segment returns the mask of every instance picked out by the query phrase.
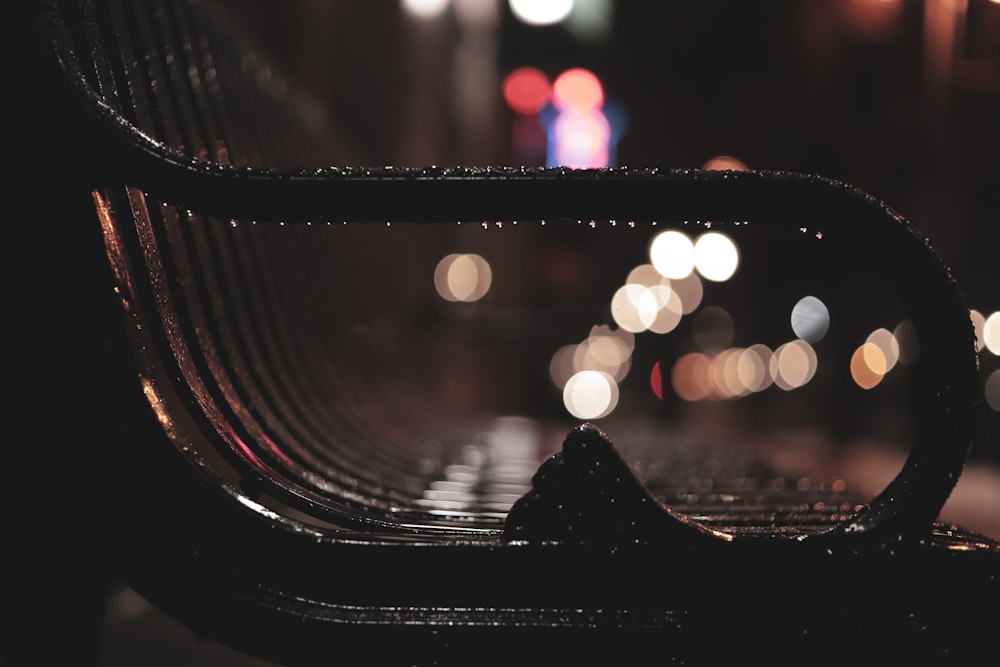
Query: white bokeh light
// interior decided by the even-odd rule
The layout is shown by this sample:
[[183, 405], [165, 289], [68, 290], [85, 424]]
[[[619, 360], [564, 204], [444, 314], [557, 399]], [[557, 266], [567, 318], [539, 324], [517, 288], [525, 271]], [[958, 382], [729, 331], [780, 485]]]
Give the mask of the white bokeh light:
[[672, 284], [671, 280], [662, 275], [652, 264], [645, 263], [636, 266], [630, 271], [626, 279], [625, 284], [637, 284], [648, 288], [657, 285], [665, 285], [669, 286]]
[[884, 328], [879, 328], [874, 331], [867, 337], [866, 342], [875, 345], [881, 352], [885, 367], [882, 373], [887, 373], [894, 368], [899, 359], [899, 345], [893, 333]]
[[610, 375], [601, 371], [587, 370], [573, 375], [566, 384], [563, 391], [563, 398], [566, 409], [574, 416], [580, 419], [598, 419], [611, 413], [617, 406], [619, 395], [618, 385]]
[[665, 285], [655, 285], [648, 290], [655, 296], [657, 311], [655, 317], [648, 327], [649, 331], [660, 334], [668, 333], [674, 330], [680, 322], [683, 314], [682, 310], [683, 306], [679, 296], [669, 287]]
[[720, 232], [713, 231], [701, 234], [694, 243], [694, 267], [702, 277], [715, 282], [723, 282], [730, 279], [736, 271], [739, 265], [739, 251], [734, 241], [728, 236]]
[[435, 289], [443, 299], [454, 302], [472, 302], [481, 299], [488, 291], [492, 283], [492, 273], [488, 262], [477, 254], [468, 254], [454, 253], [448, 255], [441, 260], [435, 268], [434, 277]]
[[524, 23], [530, 25], [551, 25], [565, 20], [573, 10], [574, 0], [510, 0], [509, 5], [514, 16]]
[[990, 352], [995, 355], [1000, 356], [1000, 311], [994, 311], [985, 321], [983, 327], [983, 335], [984, 347]]
[[401, 0], [401, 5], [405, 12], [412, 16], [421, 19], [431, 19], [442, 15], [449, 8], [450, 0]]
[[632, 352], [634, 348], [634, 334], [624, 330], [613, 331], [606, 325], [594, 326], [589, 336], [575, 347], [572, 358], [572, 369], [574, 373], [586, 370], [595, 370], [605, 372], [617, 382], [622, 381], [630, 369]]
[[671, 279], [682, 279], [693, 273], [695, 266], [695, 258], [694, 243], [688, 235], [678, 230], [666, 230], [655, 236], [650, 243], [649, 252], [650, 262], [661, 275]]
[[659, 308], [656, 296], [649, 288], [636, 284], [626, 284], [619, 288], [613, 296], [611, 306], [611, 315], [620, 328], [632, 333], [637, 333], [648, 330], [650, 326], [655, 322]]

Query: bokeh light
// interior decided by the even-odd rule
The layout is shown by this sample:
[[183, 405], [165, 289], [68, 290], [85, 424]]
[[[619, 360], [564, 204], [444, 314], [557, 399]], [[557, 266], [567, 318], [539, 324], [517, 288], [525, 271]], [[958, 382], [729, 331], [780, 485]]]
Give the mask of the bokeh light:
[[739, 376], [739, 366], [742, 350], [738, 348], [727, 348], [712, 357], [710, 368], [710, 379], [714, 395], [720, 398], [728, 399], [746, 395], [750, 392]]
[[624, 284], [637, 284], [649, 288], [658, 285], [664, 285], [671, 286], [673, 282], [658, 272], [652, 264], [645, 263], [635, 266], [629, 273]]
[[995, 311], [986, 318], [983, 327], [983, 334], [984, 348], [994, 355], [1000, 356], [1000, 311]]
[[446, 256], [437, 265], [434, 274], [434, 282], [437, 293], [445, 300], [455, 302], [472, 302], [481, 299], [488, 291], [492, 282], [492, 273], [488, 262], [478, 254], [470, 254], [454, 253]]
[[650, 289], [641, 285], [632, 284], [619, 286], [611, 300], [611, 316], [617, 325], [624, 329], [636, 333], [647, 330], [656, 318], [656, 297]]
[[583, 371], [599, 371], [609, 376], [616, 382], [621, 382], [631, 369], [631, 359], [635, 344], [635, 337], [631, 332], [621, 329], [614, 329], [608, 325], [594, 325], [585, 339], [578, 344], [569, 344], [561, 347], [550, 357], [549, 372], [551, 380], [559, 389], [563, 389], [573, 376]]
[[[672, 281], [664, 277], [650, 264], [640, 264], [631, 270], [627, 276], [625, 285], [616, 296], [620, 299], [627, 299], [626, 303], [613, 301], [612, 307], [615, 318], [626, 322], [626, 328], [634, 332], [648, 330], [654, 333], [665, 334], [675, 329], [684, 315], [684, 304], [680, 296], [672, 287]], [[650, 314], [639, 314], [639, 310], [647, 311], [651, 308], [656, 308], [650, 319]], [[655, 306], [649, 302], [649, 294], [654, 298]]]
[[551, 85], [548, 76], [537, 68], [526, 66], [511, 71], [504, 79], [502, 86], [503, 97], [510, 108], [519, 114], [528, 115], [536, 114], [542, 110], [549, 101], [551, 93]]
[[566, 384], [563, 391], [563, 398], [565, 407], [571, 414], [580, 419], [599, 419], [611, 413], [617, 405], [619, 396], [618, 385], [610, 375], [601, 371], [587, 370], [573, 375]]
[[656, 319], [659, 308], [657, 298], [651, 289], [637, 284], [627, 284], [620, 287], [612, 297], [611, 308], [612, 317], [619, 327], [629, 332], [636, 333], [647, 331]]
[[657, 300], [657, 313], [653, 321], [649, 326], [649, 331], [659, 334], [665, 334], [674, 330], [680, 322], [683, 315], [681, 298], [669, 287], [665, 285], [656, 285], [649, 289]]
[[[815, 374], [817, 365], [815, 352], [806, 341], [794, 340], [773, 353], [766, 345], [756, 344], [747, 348], [729, 347], [713, 353], [693, 352], [682, 355], [675, 363], [671, 372], [671, 384], [675, 393], [683, 400], [690, 402], [709, 400], [727, 400], [739, 398], [763, 391], [774, 383], [786, 390], [796, 389], [808, 383]], [[651, 371], [650, 382], [655, 394], [661, 398], [662, 384], [659, 363]]]
[[984, 390], [984, 397], [987, 404], [995, 411], [1000, 412], [1000, 369], [995, 369], [988, 377], [985, 383]]
[[760, 392], [773, 384], [773, 378], [770, 372], [770, 366], [773, 353], [769, 347], [759, 343], [750, 346], [742, 351], [737, 367], [737, 371], [740, 382], [751, 392]]
[[[635, 284], [643, 286], [651, 290], [657, 298], [661, 309], [658, 322], [651, 324], [650, 329], [659, 333], [665, 333], [673, 329], [679, 322], [681, 316], [692, 313], [700, 304], [704, 293], [700, 278], [693, 272], [683, 279], [670, 279], [665, 277], [650, 264], [646, 263], [637, 266], [631, 270], [626, 279], [626, 284]], [[673, 320], [677, 315], [676, 320], [668, 326], [667, 319]], [[670, 313], [663, 313], [664, 308]], [[663, 288], [669, 288], [668, 292]]]
[[770, 363], [771, 374], [775, 385], [786, 391], [802, 387], [813, 378], [817, 369], [817, 355], [811, 345], [803, 339], [796, 339], [780, 346], [775, 350]]
[[617, 382], [621, 382], [630, 370], [632, 353], [634, 348], [634, 337], [632, 333], [624, 330], [613, 331], [608, 325], [600, 325], [592, 328], [590, 335], [573, 349], [572, 364], [574, 373], [586, 370], [594, 370], [601, 371], [609, 375]]
[[850, 362], [850, 373], [852, 378], [857, 385], [865, 390], [872, 389], [880, 383], [887, 371], [887, 363], [880, 347], [871, 342], [865, 342], [856, 349], [852, 355]]
[[551, 102], [558, 112], [554, 119], [548, 118], [544, 120], [549, 137], [546, 165], [550, 167], [589, 168], [602, 168], [611, 166], [613, 145], [616, 141], [610, 121], [603, 111], [604, 95], [603, 85], [597, 76], [589, 70], [578, 67], [565, 70], [553, 82], [551, 92]]
[[881, 373], [885, 374], [892, 370], [898, 362], [900, 351], [899, 344], [895, 337], [891, 332], [884, 328], [879, 328], [874, 331], [867, 337], [866, 342], [877, 347], [881, 353], [885, 368]]
[[733, 240], [725, 234], [715, 231], [702, 233], [694, 243], [694, 266], [698, 273], [706, 279], [717, 282], [723, 282], [730, 279], [739, 266], [739, 251]]
[[555, 80], [552, 87], [552, 101], [557, 108], [563, 110], [573, 110], [583, 113], [587, 113], [599, 108], [603, 105], [604, 97], [603, 87], [598, 77], [592, 72], [584, 68], [573, 68], [563, 71]]
[[442, 15], [449, 8], [450, 0], [401, 0], [401, 6], [406, 13], [418, 19], [431, 19]]
[[793, 308], [790, 316], [792, 330], [798, 338], [813, 344], [821, 340], [827, 332], [830, 322], [829, 312], [825, 304], [818, 298], [814, 296], [806, 296], [799, 300]]
[[663, 389], [661, 364], [658, 360], [654, 365], [650, 373], [650, 386], [655, 396], [659, 399], [663, 400]]
[[611, 128], [606, 117], [597, 109], [588, 111], [569, 110], [560, 113], [553, 124], [552, 132], [555, 139], [552, 150], [554, 165], [572, 168], [599, 168], [608, 167], [610, 158], [609, 148], [611, 143]]
[[695, 266], [695, 257], [694, 244], [691, 238], [683, 232], [678, 230], [666, 230], [656, 235], [649, 244], [649, 257], [651, 263], [661, 275], [671, 279], [682, 279], [693, 273]]
[[610, 34], [612, 27], [612, 20], [614, 13], [613, 0], [574, 0], [572, 9], [564, 22], [565, 27], [579, 40], [587, 42], [596, 42], [602, 40]]
[[740, 171], [748, 169], [747, 165], [737, 158], [730, 155], [718, 155], [708, 160], [702, 167], [703, 170], [731, 170]]
[[683, 355], [674, 363], [671, 373], [671, 385], [676, 395], [683, 400], [690, 402], [706, 400], [712, 396], [712, 388], [710, 380], [711, 356], [700, 352], [692, 352]]
[[509, 0], [509, 6], [514, 16], [525, 24], [539, 26], [556, 24], [566, 19], [573, 10], [574, 0]]

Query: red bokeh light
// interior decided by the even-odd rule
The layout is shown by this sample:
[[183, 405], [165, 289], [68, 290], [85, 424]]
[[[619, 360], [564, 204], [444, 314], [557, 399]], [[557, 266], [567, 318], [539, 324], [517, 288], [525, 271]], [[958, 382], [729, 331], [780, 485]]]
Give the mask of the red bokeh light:
[[520, 114], [529, 115], [538, 113], [548, 103], [552, 90], [548, 77], [541, 70], [531, 67], [522, 67], [512, 71], [505, 77], [502, 88], [505, 101], [511, 109]]

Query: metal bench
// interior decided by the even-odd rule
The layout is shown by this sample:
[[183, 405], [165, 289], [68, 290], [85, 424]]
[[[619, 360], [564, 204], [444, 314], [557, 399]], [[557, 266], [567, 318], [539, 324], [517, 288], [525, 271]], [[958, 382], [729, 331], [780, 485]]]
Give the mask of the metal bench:
[[[7, 418], [21, 455], [14, 469], [26, 530], [15, 539], [27, 584], [9, 599], [14, 622], [4, 637], [7, 665], [31, 664], [41, 654], [97, 664], [101, 586], [118, 577], [198, 634], [281, 664], [318, 665], [361, 653], [370, 664], [636, 661], [654, 656], [688, 665], [754, 658], [965, 661], [1000, 657], [996, 638], [1000, 543], [936, 518], [965, 465], [976, 398], [977, 361], [967, 309], [953, 280], [926, 240], [885, 204], [841, 182], [793, 173], [639, 169], [577, 170], [472, 166], [411, 169], [329, 165], [339, 142], [227, 18], [227, 2], [56, 1], [34, 3], [26, 24], [25, 67], [35, 97], [22, 105], [33, 148], [21, 172], [32, 178], [22, 198], [31, 210], [5, 247], [30, 269], [10, 288], [18, 361], [10, 378], [16, 401]], [[922, 356], [911, 378], [916, 437], [900, 473], [873, 498], [820, 485], [747, 493], [746, 481], [781, 477], [765, 460], [732, 456], [710, 494], [681, 494], [713, 450], [671, 440], [665, 424], [644, 429], [622, 417], [618, 431], [577, 424], [552, 437], [537, 418], [485, 403], [457, 411], [419, 375], [450, 357], [448, 341], [485, 333], [460, 317], [450, 321], [405, 296], [417, 257], [432, 257], [462, 228], [623, 225], [649, 235], [653, 226], [713, 225], [798, 238], [803, 211], [823, 234], [822, 251], [871, 268], [897, 292], [920, 337]], [[399, 254], [388, 276], [373, 275], [389, 247]], [[386, 314], [379, 296], [399, 296], [404, 315]], [[512, 406], [530, 412], [536, 396], [526, 390]], [[503, 340], [505, 320], [479, 324]], [[353, 292], [363, 277], [373, 282], [365, 299]], [[485, 386], [502, 379], [472, 374]]]

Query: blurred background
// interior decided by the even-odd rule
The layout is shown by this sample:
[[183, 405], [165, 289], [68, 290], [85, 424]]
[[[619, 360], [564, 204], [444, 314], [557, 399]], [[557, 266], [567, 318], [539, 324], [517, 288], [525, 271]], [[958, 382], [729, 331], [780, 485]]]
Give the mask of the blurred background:
[[[285, 3], [241, 2], [240, 13], [292, 84], [312, 95], [309, 112], [341, 139], [330, 164], [373, 166], [545, 166], [699, 168], [744, 168], [816, 174], [848, 183], [884, 201], [928, 237], [958, 279], [979, 332], [984, 391], [993, 416], [998, 409], [996, 343], [987, 344], [985, 321], [1000, 308], [1000, 5], [990, 0], [871, 0], [743, 2], [719, 0], [691, 3], [631, 3], [608, 0], [384, 0], [362, 3], [299, 0]], [[575, 83], [597, 117], [560, 124], [559, 82], [569, 96]]]
[[[720, 0], [692, 3], [628, 3], [609, 0], [386, 0], [362, 3], [303, 1], [282, 3], [242, 2], [239, 13], [291, 83], [311, 96], [307, 112], [340, 138], [330, 164], [373, 166], [568, 166], [575, 167], [744, 168], [816, 174], [848, 183], [886, 202], [929, 238], [960, 284], [979, 335], [984, 394], [983, 440], [997, 442], [997, 319], [988, 320], [1000, 307], [1000, 3], [989, 0], [857, 0], [750, 3]], [[558, 91], [594, 107], [571, 123]], [[995, 461], [1000, 458], [996, 444], [978, 453]]]
[[[631, 3], [608, 0], [386, 0], [362, 3], [305, 1], [283, 3], [279, 12], [268, 2], [240, 2], [240, 15], [293, 85], [312, 96], [306, 113], [340, 137], [331, 164], [377, 166], [513, 166], [743, 168], [816, 174], [852, 185], [887, 203], [927, 236], [955, 276], [965, 296], [979, 339], [983, 396], [973, 457], [1000, 463], [998, 330], [1000, 289], [1000, 3], [989, 0], [872, 0], [744, 2], [719, 0], [691, 3]], [[550, 256], [554, 272], [570, 270]], [[583, 113], [565, 112], [574, 104], [582, 105]]]
[[[303, 92], [306, 116], [336, 137], [331, 166], [530, 166], [757, 169], [815, 174], [847, 183], [884, 201], [930, 239], [963, 291], [977, 332], [982, 394], [970, 463], [942, 516], [1000, 538], [1000, 71], [1000, 3], [989, 0], [817, 0], [649, 2], [602, 0], [293, 0], [280, 3], [241, 0], [238, 12], [287, 84]], [[104, 665], [147, 664], [259, 664], [216, 645], [197, 641], [124, 588], [110, 602]], [[710, 386], [681, 380], [680, 372], [657, 365], [652, 388], [659, 400], [674, 402], [673, 413], [735, 408], [738, 399], [777, 383], [787, 393], [812, 379], [814, 370], [785, 371], [753, 386]], [[908, 359], [905, 323], [892, 309], [867, 342], [879, 348], [880, 360], [850, 369], [857, 390], [853, 405], [880, 404], [879, 391], [894, 391], [883, 378]], [[694, 305], [676, 307], [677, 320], [686, 317], [701, 354], [717, 356], [732, 343], [730, 311], [714, 310], [698, 296]], [[490, 285], [466, 287], [449, 271], [483, 272], [480, 255], [451, 256], [438, 269], [437, 292], [445, 302], [476, 301]], [[573, 405], [561, 390], [579, 368], [560, 369], [556, 347], [543, 350], [554, 383], [549, 396], [569, 418], [608, 417], [609, 405]], [[831, 304], [792, 300], [787, 310], [798, 341], [819, 343], [828, 327]], [[874, 487], [899, 467], [899, 458], [858, 455], [855, 478], [871, 475]], [[651, 320], [640, 325], [593, 321], [633, 333], [675, 326]], [[555, 275], [570, 277], [575, 265], [561, 254], [549, 257]], [[775, 339], [755, 364], [780, 367]], [[871, 428], [866, 434], [905, 438], [898, 430]], [[609, 330], [594, 330], [586, 341], [595, 348]], [[788, 349], [808, 361], [811, 347]]]

